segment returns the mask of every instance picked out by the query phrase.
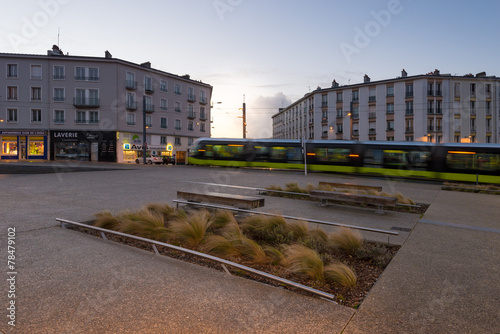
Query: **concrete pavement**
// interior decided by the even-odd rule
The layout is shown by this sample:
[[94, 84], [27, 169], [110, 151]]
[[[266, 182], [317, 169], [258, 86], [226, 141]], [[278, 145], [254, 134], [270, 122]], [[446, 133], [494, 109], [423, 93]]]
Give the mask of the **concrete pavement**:
[[[313, 174], [305, 176], [298, 172], [260, 171], [174, 166], [111, 165], [118, 170], [23, 175], [0, 175], [2, 196], [0, 236], [1, 249], [6, 249], [7, 227], [16, 227], [16, 316], [16, 329], [12, 328], [2, 315], [0, 331], [18, 333], [235, 333], [368, 333], [494, 333], [500, 326], [498, 315], [500, 234], [493, 231], [471, 230], [468, 226], [500, 229], [498, 215], [500, 196], [441, 191], [439, 185], [337, 175]], [[286, 214], [387, 229], [395, 226], [414, 229], [390, 241], [403, 246], [358, 310], [348, 308], [232, 276], [210, 269], [162, 257], [57, 227], [55, 217], [83, 222], [100, 210], [118, 211], [137, 208], [146, 203], [173, 201], [177, 189], [208, 186], [189, 184], [181, 181], [193, 181], [263, 187], [273, 184], [283, 185], [295, 181], [302, 185], [326, 179], [336, 182], [383, 185], [385, 191], [399, 191], [417, 201], [432, 203], [425, 216], [390, 212], [378, 216], [371, 211], [339, 206], [320, 208], [314, 203], [286, 199], [266, 197], [265, 212], [281, 211]], [[7, 293], [1, 293], [1, 305], [8, 305]], [[461, 229], [446, 223], [460, 224]], [[372, 240], [378, 236], [364, 235]]]

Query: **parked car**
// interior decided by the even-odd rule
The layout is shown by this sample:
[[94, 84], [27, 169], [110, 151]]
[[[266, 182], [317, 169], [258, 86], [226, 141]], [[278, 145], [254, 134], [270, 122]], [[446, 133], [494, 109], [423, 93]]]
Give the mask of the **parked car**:
[[175, 165], [175, 156], [164, 156], [162, 157], [163, 159], [162, 163], [165, 165], [166, 164], [171, 164]]
[[[160, 164], [164, 161], [163, 160], [161, 157], [157, 156], [153, 156], [148, 154], [147, 156], [146, 154], [146, 163], [149, 164]], [[143, 158], [141, 157], [136, 159], [136, 164], [139, 164], [143, 162]]]

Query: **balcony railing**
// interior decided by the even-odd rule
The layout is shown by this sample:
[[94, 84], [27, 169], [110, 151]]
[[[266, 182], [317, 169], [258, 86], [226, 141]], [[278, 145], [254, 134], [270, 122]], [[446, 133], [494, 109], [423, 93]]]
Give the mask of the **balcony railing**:
[[196, 96], [193, 94], [189, 94], [187, 98], [188, 101], [191, 102], [195, 102], [196, 100]]
[[352, 132], [352, 135], [355, 136], [359, 136], [359, 130], [358, 129], [354, 129]]
[[75, 120], [75, 123], [78, 124], [98, 124], [99, 122], [99, 120], [91, 119], [88, 120], [84, 119], [79, 119]]
[[187, 118], [192, 119], [196, 118], [196, 112], [188, 112]]
[[353, 119], [359, 119], [359, 113], [353, 113], [352, 116]]
[[99, 81], [99, 76], [88, 76], [77, 75], [73, 78], [76, 80], [81, 81]]
[[428, 108], [427, 111], [428, 114], [434, 114], [434, 109], [432, 108]]
[[207, 100], [206, 97], [200, 97], [200, 99], [199, 103], [202, 104], [207, 104]]
[[322, 138], [328, 138], [328, 131], [323, 131], [322, 134]]
[[129, 125], [134, 125], [137, 123], [134, 121], [127, 121], [126, 124]]
[[99, 107], [100, 105], [100, 99], [98, 98], [80, 98], [76, 97], [75, 99], [74, 97], [73, 105], [76, 107], [83, 107], [92, 108]]
[[405, 129], [405, 133], [413, 133], [414, 132], [413, 127], [406, 127]]
[[427, 131], [429, 132], [433, 132], [434, 130], [434, 126], [427, 126]]
[[323, 123], [327, 123], [328, 121], [328, 117], [323, 116], [321, 122]]
[[370, 120], [371, 119], [376, 118], [376, 112], [370, 112], [369, 115]]
[[427, 94], [429, 95], [427, 96], [434, 96], [434, 91], [432, 90], [428, 90]]
[[155, 106], [153, 104], [149, 104], [145, 103], [144, 106], [144, 111], [147, 112], [154, 112], [155, 110]]
[[202, 120], [206, 120], [207, 118], [206, 114], [203, 112], [204, 113], [200, 112], [200, 114], [199, 119]]
[[148, 84], [149, 85], [145, 85], [144, 88], [146, 93], [154, 93], [154, 88], [153, 86]]
[[136, 90], [137, 88], [137, 81], [130, 80], [126, 80], [126, 89]]
[[369, 102], [376, 102], [376, 96], [369, 96]]
[[413, 95], [413, 91], [408, 91], [405, 93], [405, 97], [407, 98], [411, 98], [415, 95]]
[[369, 129], [369, 134], [372, 135], [376, 134], [376, 129]]
[[328, 107], [328, 102], [323, 101], [322, 103], [322, 107]]
[[138, 106], [137, 102], [133, 101], [127, 101], [126, 105], [126, 109], [131, 110], [137, 110]]
[[53, 121], [54, 124], [63, 124], [65, 123], [65, 119], [63, 118], [55, 118]]

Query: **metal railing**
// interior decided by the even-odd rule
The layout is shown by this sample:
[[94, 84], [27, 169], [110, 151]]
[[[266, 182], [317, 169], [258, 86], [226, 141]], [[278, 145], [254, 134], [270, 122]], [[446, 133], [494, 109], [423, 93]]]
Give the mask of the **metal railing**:
[[192, 250], [157, 241], [116, 231], [93, 226], [82, 223], [75, 222], [59, 218], [55, 220], [61, 223], [61, 228], [66, 226], [63, 224], [68, 224], [86, 228], [101, 232], [101, 236], [106, 239], [104, 233], [107, 233], [129, 238], [140, 241], [146, 242], [152, 245], [156, 254], [159, 255], [156, 245], [161, 246], [177, 251], [196, 256], [216, 262], [222, 265], [224, 269], [228, 272], [224, 265], [227, 265], [277, 282], [314, 294], [332, 301], [335, 299], [335, 296], [325, 292], [279, 277], [233, 262], [220, 258]]

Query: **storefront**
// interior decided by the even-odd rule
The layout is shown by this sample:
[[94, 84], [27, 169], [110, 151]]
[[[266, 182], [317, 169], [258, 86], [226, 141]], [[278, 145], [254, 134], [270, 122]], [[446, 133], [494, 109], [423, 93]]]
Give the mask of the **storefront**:
[[47, 131], [43, 130], [37, 131], [18, 131], [14, 130], [12, 131], [0, 131], [1, 153], [0, 159], [5, 160], [25, 160], [29, 159], [32, 160], [36, 159], [43, 160], [47, 160]]
[[[119, 133], [118, 144], [121, 149], [117, 155], [118, 162], [122, 162], [135, 163], [137, 159], [143, 158], [144, 147], [143, 144], [142, 135], [129, 133]], [[173, 148], [172, 144], [162, 144], [156, 143], [160, 139], [149, 135], [145, 138], [150, 142], [154, 143], [149, 145], [146, 141], [146, 152], [147, 156], [159, 156], [161, 157], [173, 155]]]
[[50, 140], [51, 138], [51, 145], [50, 160], [94, 161], [107, 162], [116, 162], [116, 132], [94, 131], [51, 131]]

